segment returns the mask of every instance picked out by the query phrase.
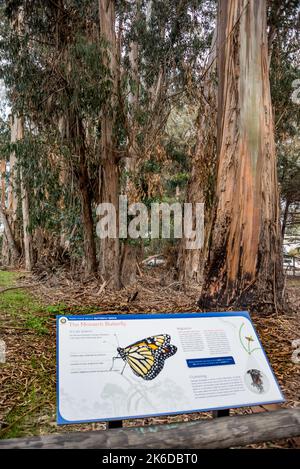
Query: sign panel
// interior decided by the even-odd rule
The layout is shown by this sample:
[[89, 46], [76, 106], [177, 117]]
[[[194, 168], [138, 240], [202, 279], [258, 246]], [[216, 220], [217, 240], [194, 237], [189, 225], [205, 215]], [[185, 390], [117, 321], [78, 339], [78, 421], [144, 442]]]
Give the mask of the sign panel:
[[133, 315], [58, 316], [57, 322], [57, 422], [61, 424], [133, 418], [213, 410], [280, 402], [284, 400], [272, 370], [247, 312], [231, 312], [227, 313], [205, 313]]

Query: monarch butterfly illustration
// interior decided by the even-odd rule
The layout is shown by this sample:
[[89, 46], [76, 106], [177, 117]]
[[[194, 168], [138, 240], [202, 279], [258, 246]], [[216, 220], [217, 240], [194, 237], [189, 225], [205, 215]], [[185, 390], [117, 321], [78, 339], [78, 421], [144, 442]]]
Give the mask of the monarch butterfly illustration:
[[136, 342], [124, 348], [118, 347], [117, 349], [119, 356], [113, 358], [113, 361], [118, 358], [122, 358], [125, 363], [122, 374], [127, 364], [129, 365], [134, 374], [145, 380], [152, 380], [160, 373], [163, 368], [166, 359], [174, 355], [177, 351], [177, 347], [170, 344], [171, 337], [167, 333], [146, 338]]

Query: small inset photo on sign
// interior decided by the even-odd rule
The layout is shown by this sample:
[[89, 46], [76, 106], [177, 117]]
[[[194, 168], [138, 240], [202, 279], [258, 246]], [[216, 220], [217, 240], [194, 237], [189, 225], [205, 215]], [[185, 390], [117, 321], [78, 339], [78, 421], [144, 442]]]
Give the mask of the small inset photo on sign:
[[259, 394], [263, 394], [267, 392], [268, 392], [270, 385], [269, 381], [267, 377], [263, 372], [258, 369], [253, 368], [248, 370], [247, 371], [245, 375], [245, 383], [248, 389], [253, 392]]

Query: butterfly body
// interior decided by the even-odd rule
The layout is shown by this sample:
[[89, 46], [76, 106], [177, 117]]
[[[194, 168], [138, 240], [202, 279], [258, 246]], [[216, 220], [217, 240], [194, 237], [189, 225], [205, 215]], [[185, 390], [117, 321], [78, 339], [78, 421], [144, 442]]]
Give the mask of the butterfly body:
[[124, 362], [130, 366], [134, 374], [146, 380], [152, 380], [160, 373], [164, 366], [165, 360], [173, 355], [177, 352], [177, 347], [170, 344], [171, 336], [165, 334], [149, 337], [134, 343], [124, 348], [118, 347], [117, 351]]

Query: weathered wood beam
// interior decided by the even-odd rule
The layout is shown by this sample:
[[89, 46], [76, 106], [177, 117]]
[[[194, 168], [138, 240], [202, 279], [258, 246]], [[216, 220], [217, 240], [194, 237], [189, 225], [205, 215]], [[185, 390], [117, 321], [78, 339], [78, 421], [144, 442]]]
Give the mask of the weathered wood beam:
[[133, 428], [126, 428], [104, 431], [62, 433], [36, 437], [5, 440], [0, 441], [0, 449], [21, 448], [19, 449], [31, 448], [52, 449], [57, 448], [80, 449], [149, 449], [153, 448], [158, 449], [163, 448], [168, 449], [191, 449], [226, 448], [244, 446], [250, 444], [298, 436], [300, 435], [300, 409], [282, 409], [277, 411], [230, 417], [225, 417], [218, 419], [175, 424]]

